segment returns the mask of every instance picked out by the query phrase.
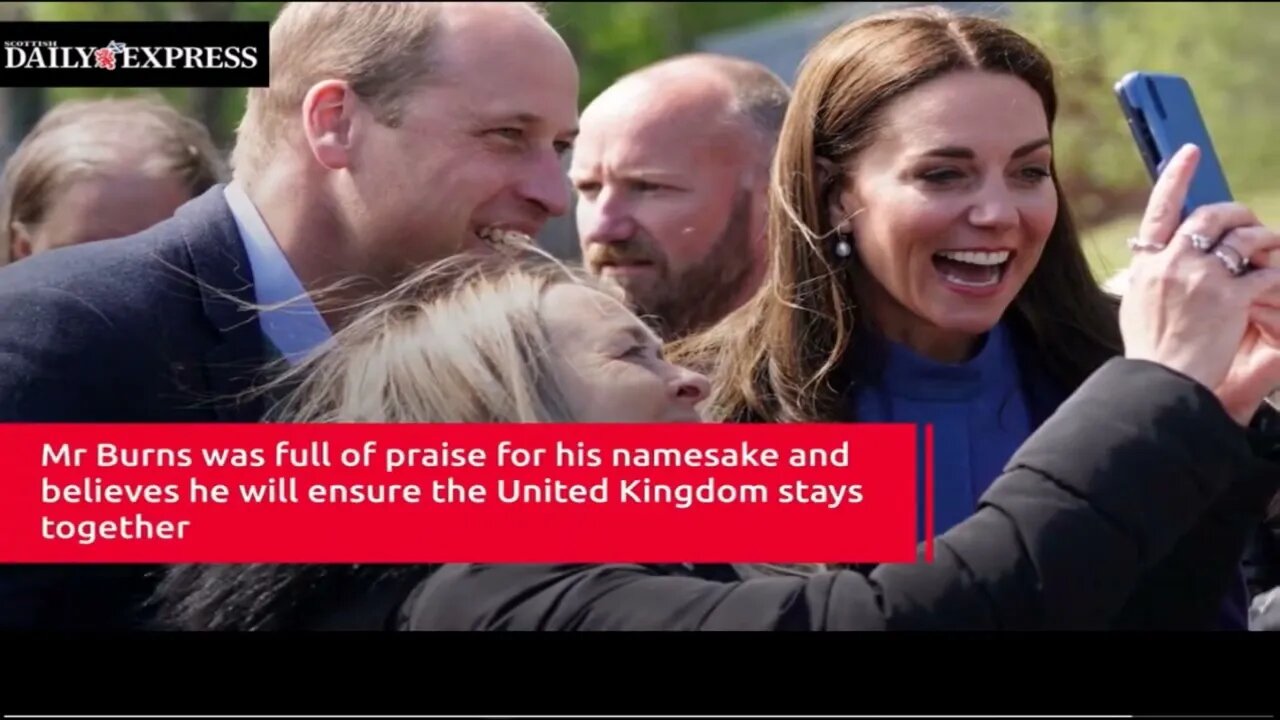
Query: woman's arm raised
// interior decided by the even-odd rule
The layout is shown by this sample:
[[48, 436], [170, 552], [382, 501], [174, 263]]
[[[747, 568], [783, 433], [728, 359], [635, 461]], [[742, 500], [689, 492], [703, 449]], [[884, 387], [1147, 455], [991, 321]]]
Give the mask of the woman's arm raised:
[[868, 576], [846, 571], [722, 582], [646, 565], [447, 565], [426, 582], [404, 610], [405, 629], [440, 630], [886, 630], [953, 629], [1101, 629], [1117, 614], [1139, 578], [1168, 552], [1231, 481], [1277, 470], [1254, 457], [1244, 433], [1206, 388], [1187, 378], [1150, 362], [1118, 359], [1101, 369], [1015, 455], [1006, 472], [985, 495], [977, 514], [939, 538], [933, 564], [883, 565]]

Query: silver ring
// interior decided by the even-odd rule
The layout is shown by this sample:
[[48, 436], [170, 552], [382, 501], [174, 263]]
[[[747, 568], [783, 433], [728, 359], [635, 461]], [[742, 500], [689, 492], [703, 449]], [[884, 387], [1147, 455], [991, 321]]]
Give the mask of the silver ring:
[[1128, 247], [1132, 251], [1146, 250], [1155, 251], [1163, 250], [1165, 246], [1163, 245], [1152, 243], [1141, 240], [1136, 237], [1129, 237], [1126, 242]]
[[1244, 257], [1233, 247], [1225, 243], [1221, 243], [1212, 250], [1212, 254], [1220, 260], [1232, 276], [1239, 276], [1244, 274], [1248, 267], [1248, 264]]
[[1214, 247], [1214, 239], [1200, 233], [1190, 233], [1188, 236], [1193, 247], [1202, 252], [1207, 252]]

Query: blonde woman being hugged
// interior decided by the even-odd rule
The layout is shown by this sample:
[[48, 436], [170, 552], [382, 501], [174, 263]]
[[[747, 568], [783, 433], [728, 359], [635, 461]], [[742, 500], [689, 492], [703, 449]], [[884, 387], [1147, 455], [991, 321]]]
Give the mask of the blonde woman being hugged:
[[[698, 422], [697, 405], [708, 395], [707, 379], [663, 360], [660, 341], [614, 291], [532, 249], [512, 247], [498, 253], [454, 256], [410, 277], [394, 291], [374, 301], [327, 346], [301, 364], [286, 371], [265, 391], [283, 395], [269, 415], [273, 421], [397, 423]], [[172, 568], [158, 590], [162, 626], [180, 629], [269, 629], [383, 627], [408, 592], [432, 570], [427, 566], [255, 565], [183, 565]]]

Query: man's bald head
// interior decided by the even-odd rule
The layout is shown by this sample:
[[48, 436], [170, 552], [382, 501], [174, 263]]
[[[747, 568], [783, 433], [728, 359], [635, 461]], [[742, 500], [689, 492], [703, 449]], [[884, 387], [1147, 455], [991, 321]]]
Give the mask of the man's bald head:
[[753, 292], [764, 271], [764, 234], [769, 168], [790, 95], [787, 86], [775, 75], [757, 63], [718, 55], [694, 54], [669, 59], [628, 74], [596, 98], [583, 113], [570, 176], [578, 192], [577, 223], [587, 268], [620, 285], [638, 310], [652, 315], [668, 338], [693, 331], [719, 319]]
[[697, 114], [691, 119], [703, 128], [712, 128], [718, 122], [748, 131], [762, 162], [767, 167], [771, 159], [790, 99], [790, 89], [777, 75], [759, 63], [729, 56], [706, 53], [694, 53], [672, 57], [625, 74], [592, 102], [584, 113], [584, 118], [596, 108], [606, 106], [629, 113], [652, 108], [657, 114], [686, 111]]

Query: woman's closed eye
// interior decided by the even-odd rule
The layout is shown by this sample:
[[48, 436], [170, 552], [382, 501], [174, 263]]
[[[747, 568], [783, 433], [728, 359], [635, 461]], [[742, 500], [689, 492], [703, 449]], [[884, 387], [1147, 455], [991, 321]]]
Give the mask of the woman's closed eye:
[[663, 348], [661, 342], [638, 325], [629, 325], [611, 334], [609, 346], [612, 351], [612, 357], [631, 361], [643, 359], [661, 359]]
[[662, 361], [665, 355], [663, 347], [660, 344], [651, 342], [636, 342], [626, 346], [626, 348], [618, 357], [621, 359], [631, 361]]
[[654, 354], [650, 346], [643, 344], [634, 344], [629, 346], [619, 357], [629, 359], [645, 359]]

